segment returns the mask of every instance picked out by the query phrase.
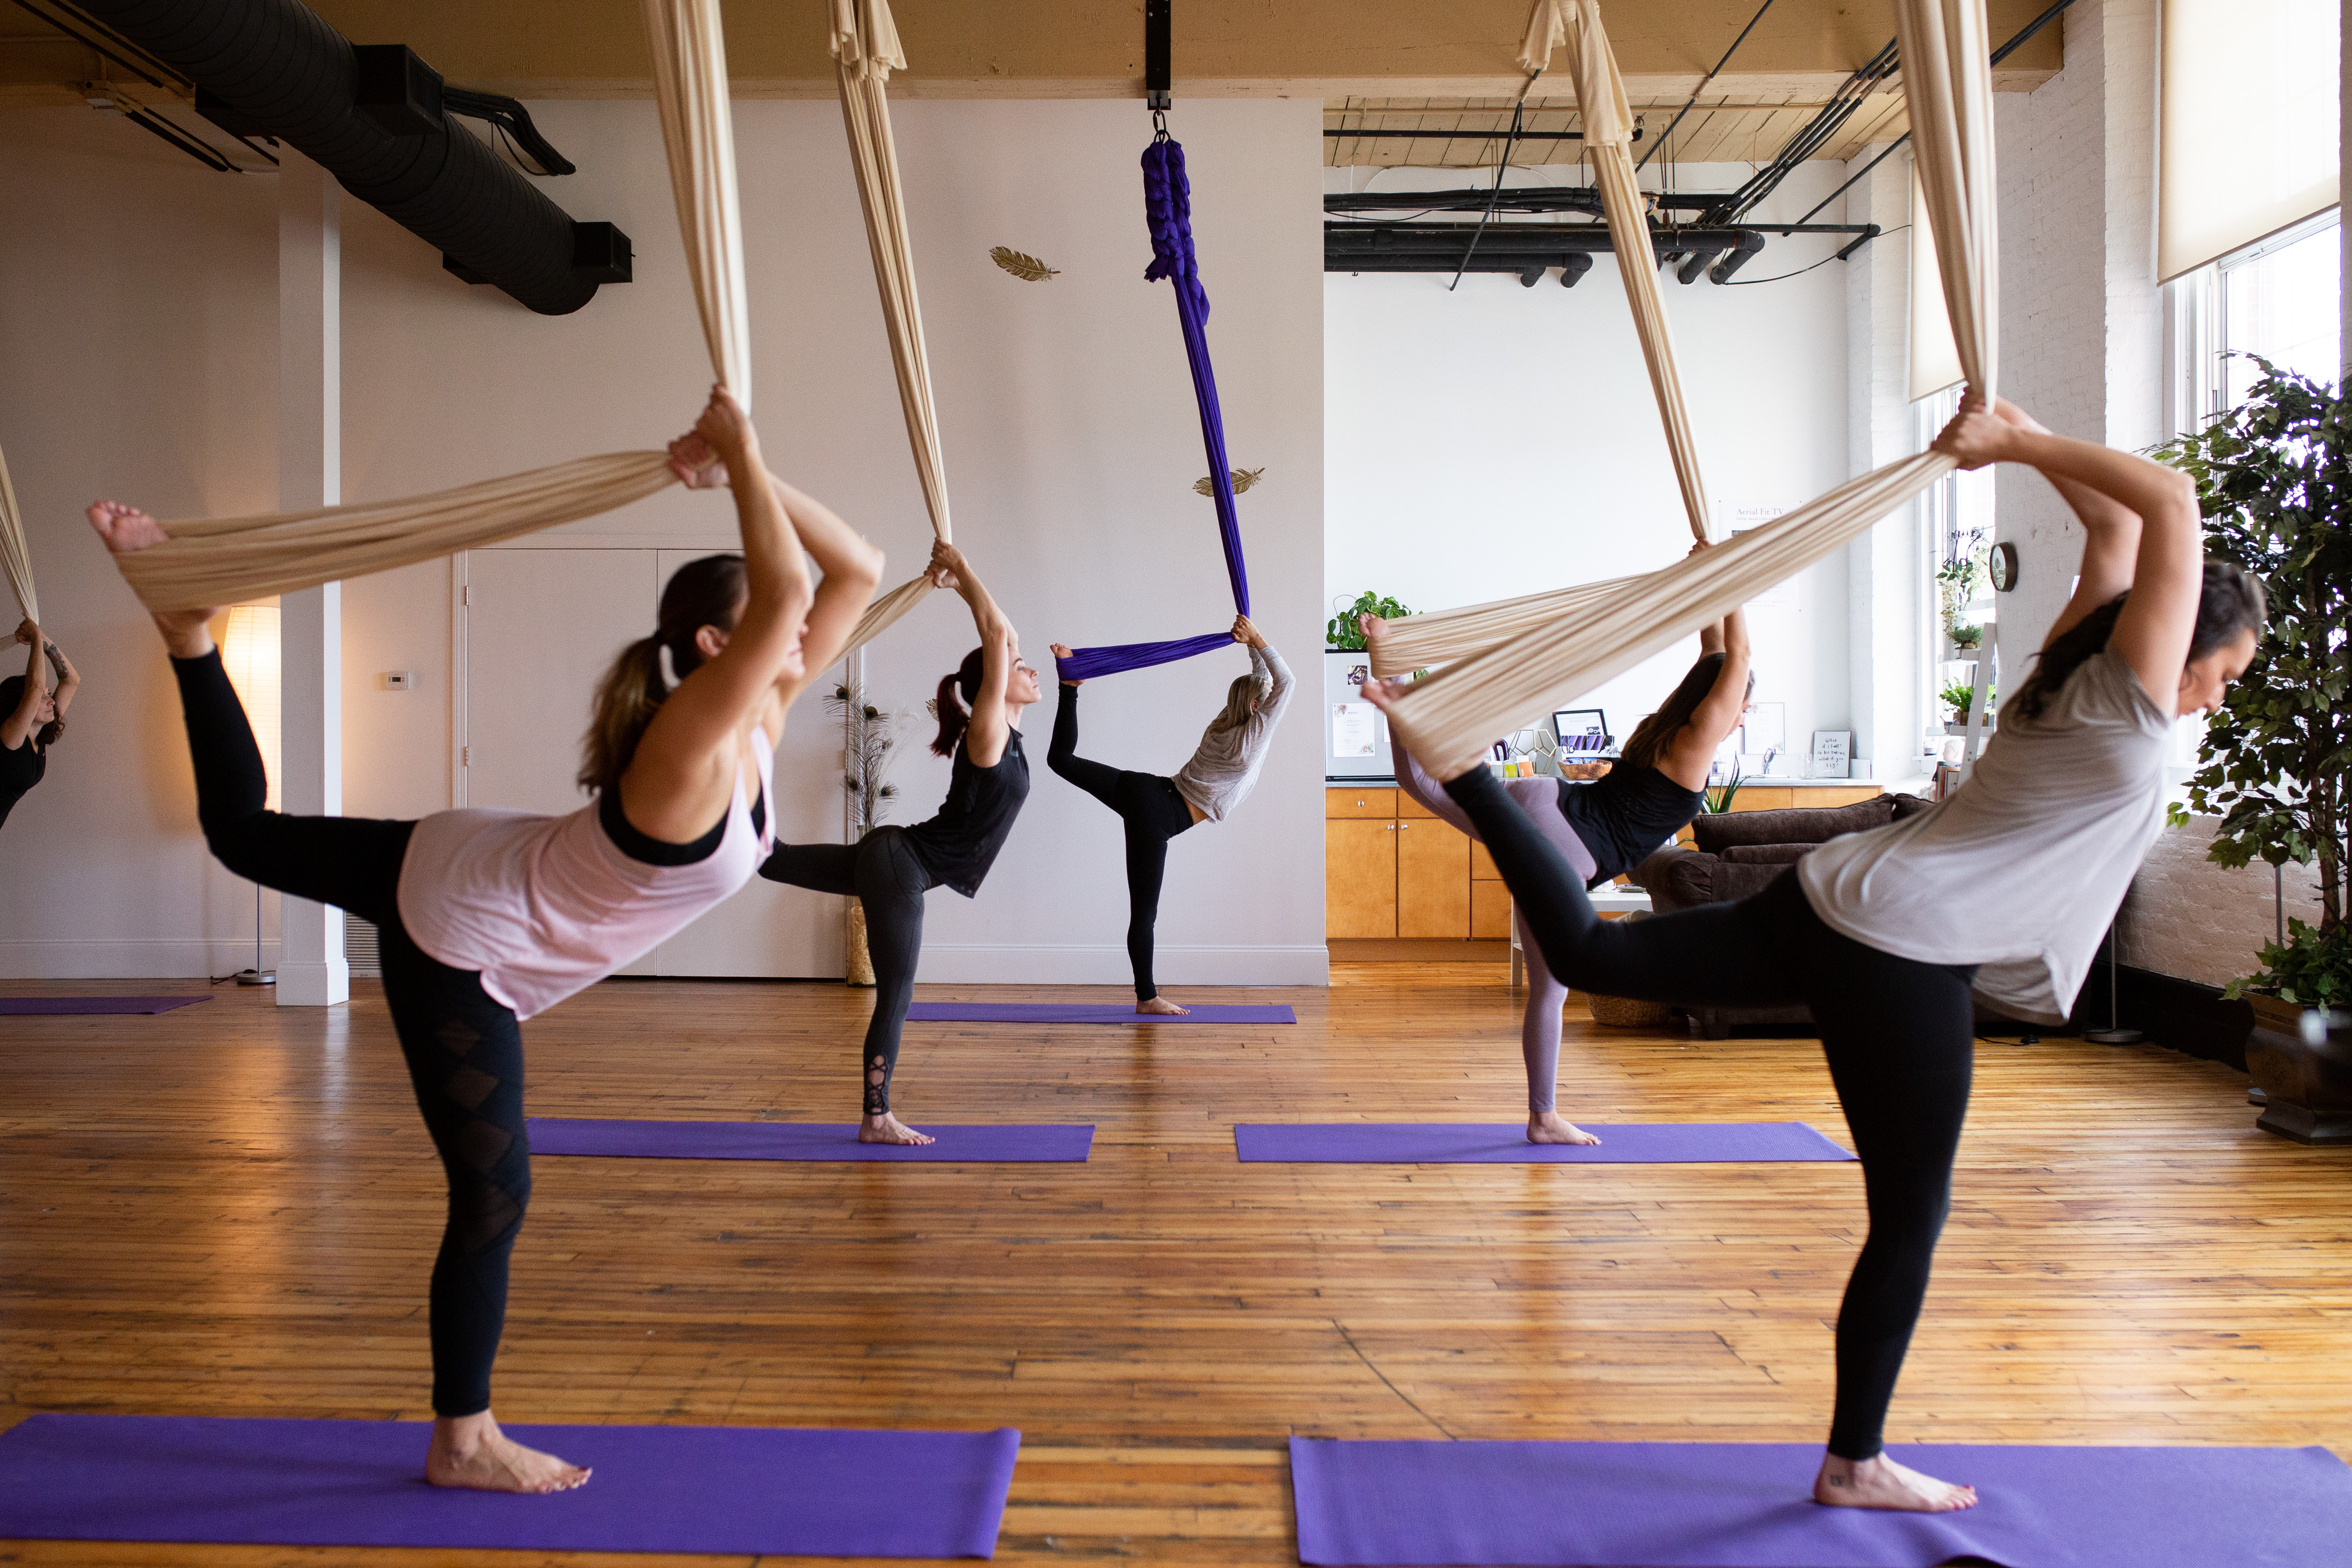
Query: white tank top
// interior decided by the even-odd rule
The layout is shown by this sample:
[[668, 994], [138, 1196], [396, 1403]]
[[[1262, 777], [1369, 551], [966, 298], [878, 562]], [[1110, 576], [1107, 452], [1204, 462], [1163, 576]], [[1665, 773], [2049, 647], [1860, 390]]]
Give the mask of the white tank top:
[[2163, 820], [2165, 744], [2173, 721], [2148, 695], [2122, 657], [2109, 649], [2085, 661], [2033, 721], [2006, 715], [1965, 785], [1927, 811], [1886, 826], [1833, 839], [1799, 862], [1801, 884], [1823, 923], [1869, 947], [1927, 963], [1979, 966], [1973, 989], [2011, 1017], [2053, 1024], [2065, 1021], [2101, 940]]
[[631, 858], [614, 844], [599, 821], [597, 803], [560, 817], [502, 809], [463, 809], [434, 814], [415, 824], [396, 885], [398, 910], [408, 934], [425, 953], [451, 968], [479, 973], [487, 994], [527, 1019], [635, 961], [739, 889], [751, 877], [773, 846], [772, 744], [756, 725], [748, 734], [767, 821], [755, 830], [740, 766], [719, 844], [710, 855], [688, 866], [655, 866]]

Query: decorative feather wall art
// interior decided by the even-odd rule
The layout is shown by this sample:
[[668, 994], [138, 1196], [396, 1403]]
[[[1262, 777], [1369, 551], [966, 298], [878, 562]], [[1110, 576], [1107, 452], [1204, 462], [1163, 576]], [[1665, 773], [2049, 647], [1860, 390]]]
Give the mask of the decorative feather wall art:
[[[1232, 488], [1236, 495], [1245, 492], [1260, 481], [1265, 471], [1263, 468], [1250, 469], [1234, 468], [1230, 474]], [[1204, 497], [1212, 497], [1215, 494], [1212, 478], [1204, 476], [1194, 483], [1193, 489], [1196, 493]]]
[[994, 264], [1006, 272], [1025, 281], [1043, 282], [1058, 274], [1059, 269], [1051, 268], [1035, 258], [1003, 246], [996, 246], [988, 253]]

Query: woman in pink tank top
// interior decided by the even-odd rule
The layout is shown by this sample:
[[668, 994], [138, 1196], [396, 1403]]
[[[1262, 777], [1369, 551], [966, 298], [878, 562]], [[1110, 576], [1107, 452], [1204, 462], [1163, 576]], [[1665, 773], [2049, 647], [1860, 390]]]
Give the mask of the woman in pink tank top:
[[[582, 1485], [589, 1472], [505, 1437], [490, 1413], [489, 1381], [503, 1321], [509, 1258], [530, 1194], [520, 1022], [629, 963], [734, 891], [751, 876], [771, 844], [766, 784], [788, 704], [840, 654], [878, 583], [882, 558], [829, 510], [766, 472], [749, 418], [716, 389], [694, 432], [671, 445], [673, 465], [690, 488], [732, 484], [744, 552], [690, 563], [664, 589], [656, 633], [625, 648], [601, 682], [580, 781], [595, 800], [562, 818], [505, 811], [451, 811], [416, 822], [292, 816], [265, 810], [267, 779], [247, 721], [206, 629], [212, 609], [156, 614], [181, 693], [197, 784], [199, 822], [216, 858], [241, 877], [357, 913], [379, 927], [384, 993], [420, 1108], [448, 1182], [447, 1215], [428, 1296], [436, 1417], [425, 1472], [435, 1485], [541, 1493]], [[107, 547], [120, 555], [163, 542], [163, 530], [142, 511], [101, 501], [89, 514]], [[803, 548], [825, 574], [813, 591]]]

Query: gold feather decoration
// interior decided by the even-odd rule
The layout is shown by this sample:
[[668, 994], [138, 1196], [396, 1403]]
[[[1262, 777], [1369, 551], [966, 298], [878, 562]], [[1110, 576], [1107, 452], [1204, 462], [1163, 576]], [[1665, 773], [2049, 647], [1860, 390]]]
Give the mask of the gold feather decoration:
[[1003, 246], [997, 246], [989, 250], [990, 258], [1003, 270], [1025, 281], [1043, 282], [1058, 274], [1059, 269], [1054, 268], [1033, 257]]
[[[1265, 470], [1262, 468], [1252, 469], [1234, 468], [1230, 474], [1232, 488], [1236, 495], [1245, 492], [1260, 481]], [[1215, 492], [1212, 478], [1205, 476], [1195, 482], [1193, 489], [1198, 495], [1213, 498]]]

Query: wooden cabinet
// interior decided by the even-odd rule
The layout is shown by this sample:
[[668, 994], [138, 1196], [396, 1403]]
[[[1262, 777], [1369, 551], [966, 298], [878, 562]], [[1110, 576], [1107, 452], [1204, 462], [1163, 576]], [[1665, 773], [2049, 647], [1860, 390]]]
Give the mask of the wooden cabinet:
[[1858, 783], [1848, 785], [1828, 784], [1780, 785], [1743, 784], [1732, 800], [1734, 812], [1797, 808], [1835, 808], [1874, 798], [1884, 793], [1882, 786], [1874, 784]]
[[[1467, 939], [1471, 934], [1470, 838], [1434, 816], [1401, 816], [1395, 825], [1396, 854], [1396, 935], [1402, 938]], [[1399, 791], [1401, 805], [1413, 805]]]
[[1471, 839], [1392, 786], [1326, 789], [1327, 937], [1335, 938], [1469, 940], [1475, 925]]
[[1474, 939], [1509, 939], [1511, 924], [1511, 898], [1485, 846], [1473, 840], [1469, 846], [1470, 857], [1471, 934]]
[[1327, 817], [1327, 938], [1393, 938], [1397, 928], [1397, 838], [1392, 819]]

